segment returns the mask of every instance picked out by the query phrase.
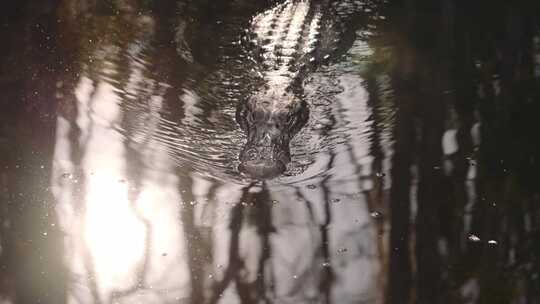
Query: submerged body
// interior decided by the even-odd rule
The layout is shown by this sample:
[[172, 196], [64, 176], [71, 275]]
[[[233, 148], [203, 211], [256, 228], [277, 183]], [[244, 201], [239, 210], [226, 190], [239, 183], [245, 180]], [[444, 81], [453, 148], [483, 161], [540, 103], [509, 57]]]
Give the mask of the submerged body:
[[255, 178], [264, 179], [276, 177], [285, 171], [290, 159], [289, 142], [308, 120], [309, 112], [306, 102], [302, 98], [302, 83], [306, 73], [335, 54], [341, 46], [346, 30], [346, 20], [362, 9], [362, 3], [358, 2], [344, 4], [348, 1], [288, 0], [252, 18], [249, 28], [242, 39], [246, 43], [250, 58], [256, 62], [256, 72], [260, 80], [260, 85], [247, 100], [239, 104], [237, 112], [237, 121], [247, 134], [247, 142], [240, 155], [240, 170]]

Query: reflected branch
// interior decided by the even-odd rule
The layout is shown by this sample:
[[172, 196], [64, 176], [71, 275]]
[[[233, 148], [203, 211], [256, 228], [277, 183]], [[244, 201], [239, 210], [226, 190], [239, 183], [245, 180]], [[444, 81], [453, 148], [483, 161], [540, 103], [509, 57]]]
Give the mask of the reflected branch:
[[243, 190], [241, 201], [239, 202], [232, 208], [231, 212], [230, 235], [231, 233], [229, 252], [229, 262], [225, 271], [222, 280], [213, 284], [212, 288], [212, 292], [207, 302], [205, 303], [212, 304], [217, 303], [222, 296], [225, 290], [231, 282], [237, 275], [237, 271], [241, 268], [242, 264], [239, 255], [239, 242], [240, 230], [242, 226], [244, 205], [242, 204], [248, 193], [248, 187]]

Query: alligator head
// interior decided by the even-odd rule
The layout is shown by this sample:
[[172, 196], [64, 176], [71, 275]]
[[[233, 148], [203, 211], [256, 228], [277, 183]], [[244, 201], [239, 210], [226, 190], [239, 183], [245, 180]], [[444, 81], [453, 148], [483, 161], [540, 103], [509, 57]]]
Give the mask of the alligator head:
[[239, 170], [257, 179], [267, 179], [275, 177], [284, 172], [290, 160], [289, 142], [308, 120], [309, 112], [306, 103], [290, 92], [277, 95], [266, 92], [251, 95], [247, 101], [240, 104], [237, 110], [236, 119], [239, 124], [247, 134], [247, 141], [240, 155], [240, 163]]

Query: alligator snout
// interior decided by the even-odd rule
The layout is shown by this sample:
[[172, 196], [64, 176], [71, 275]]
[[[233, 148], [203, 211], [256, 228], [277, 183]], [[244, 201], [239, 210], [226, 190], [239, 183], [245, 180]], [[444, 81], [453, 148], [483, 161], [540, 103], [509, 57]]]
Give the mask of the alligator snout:
[[286, 165], [283, 163], [278, 161], [276, 162], [272, 161], [260, 160], [250, 161], [243, 162], [240, 166], [240, 170], [245, 173], [246, 173], [255, 178], [262, 179], [267, 179], [272, 178], [278, 176], [283, 173], [286, 169]]
[[286, 166], [290, 159], [288, 149], [288, 147], [266, 146], [250, 147], [248, 144], [240, 156], [241, 162], [239, 169], [243, 172], [246, 173], [255, 178], [262, 179], [266, 179], [275, 177], [281, 174], [286, 170]]
[[290, 160], [290, 150], [289, 145], [290, 141], [306, 122], [310, 113], [306, 104], [291, 94], [285, 94], [278, 97], [270, 91], [266, 91], [261, 94], [254, 94], [247, 102], [239, 104], [236, 115], [237, 122], [247, 134], [247, 141], [239, 157], [240, 161], [239, 170], [256, 179], [268, 179], [276, 177], [284, 172]]

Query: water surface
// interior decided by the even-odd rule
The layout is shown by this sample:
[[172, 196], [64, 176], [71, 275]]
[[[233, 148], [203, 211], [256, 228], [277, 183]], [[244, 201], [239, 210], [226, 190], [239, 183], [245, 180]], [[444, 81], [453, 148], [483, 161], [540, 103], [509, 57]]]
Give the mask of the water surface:
[[27, 1], [2, 5], [0, 36], [4, 46], [1, 51], [0, 198], [0, 303], [538, 303], [540, 294], [538, 256], [539, 248], [538, 126], [540, 61], [540, 9], [535, 3], [506, 4], [481, 1], [469, 5], [452, 1], [355, 1], [362, 9], [362, 17], [348, 25], [355, 28], [352, 41], [328, 61], [307, 75], [303, 84], [310, 120], [291, 142], [292, 160], [283, 176], [262, 182], [238, 172], [238, 156], [247, 138], [235, 120], [236, 108], [259, 84], [250, 71], [256, 67], [239, 41], [251, 17], [276, 5], [273, 1], [233, 1], [219, 4], [193, 1]]

